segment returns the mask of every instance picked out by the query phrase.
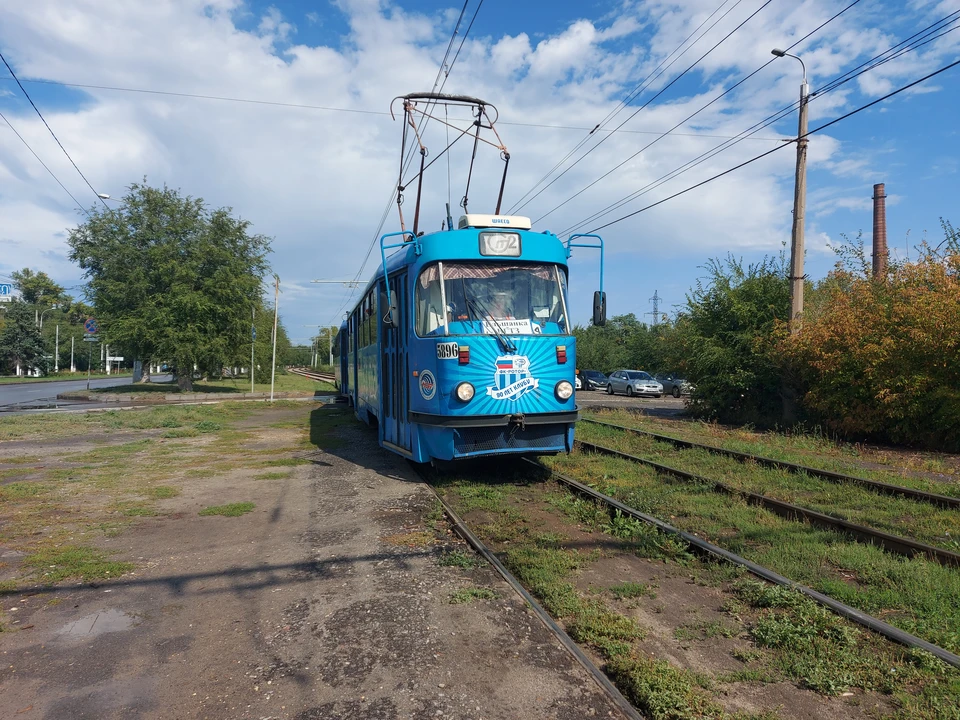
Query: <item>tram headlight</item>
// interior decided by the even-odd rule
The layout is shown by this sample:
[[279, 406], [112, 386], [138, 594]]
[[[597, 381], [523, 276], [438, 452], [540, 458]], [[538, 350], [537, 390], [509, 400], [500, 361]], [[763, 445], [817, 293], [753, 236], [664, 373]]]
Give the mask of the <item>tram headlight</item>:
[[568, 381], [562, 379], [555, 387], [555, 393], [558, 398], [562, 400], [567, 400], [573, 395], [574, 391], [572, 384]]
[[463, 402], [468, 402], [475, 396], [475, 390], [473, 385], [468, 382], [462, 382], [457, 385], [455, 390], [457, 398]]

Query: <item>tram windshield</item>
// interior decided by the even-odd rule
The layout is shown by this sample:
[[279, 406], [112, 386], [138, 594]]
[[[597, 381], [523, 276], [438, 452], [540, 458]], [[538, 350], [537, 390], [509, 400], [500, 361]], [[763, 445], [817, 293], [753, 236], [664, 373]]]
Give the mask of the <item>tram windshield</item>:
[[441, 262], [426, 267], [419, 276], [416, 288], [416, 312], [417, 334], [423, 336], [451, 334], [487, 335], [555, 335], [568, 333], [568, 321], [565, 304], [565, 275], [557, 265], [544, 263], [513, 264], [478, 262]]

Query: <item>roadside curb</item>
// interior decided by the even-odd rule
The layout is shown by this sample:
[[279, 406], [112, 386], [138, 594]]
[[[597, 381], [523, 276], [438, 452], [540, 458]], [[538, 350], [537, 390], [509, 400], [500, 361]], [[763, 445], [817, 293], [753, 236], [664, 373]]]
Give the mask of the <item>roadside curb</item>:
[[[214, 400], [231, 400], [262, 399], [271, 397], [269, 392], [240, 393], [195, 393], [143, 395], [135, 394], [104, 394], [82, 391], [74, 391], [57, 394], [57, 400], [75, 400], [108, 403], [129, 403], [134, 402], [142, 404], [163, 404], [173, 402], [177, 403]], [[309, 398], [316, 397], [318, 393], [302, 392], [274, 392], [273, 399]], [[321, 395], [329, 395], [329, 392]]]
[[[24, 385], [46, 384], [51, 383], [73, 381], [84, 381], [88, 378], [82, 373], [77, 373], [73, 375], [65, 377], [48, 377], [44, 379], [40, 379], [17, 381], [6, 383], [0, 383], [0, 387], [18, 387]], [[102, 380], [113, 379], [114, 377], [123, 378], [127, 377], [132, 378], [132, 374], [123, 374], [117, 375], [115, 374], [110, 376], [101, 376], [93, 377], [92, 380]]]

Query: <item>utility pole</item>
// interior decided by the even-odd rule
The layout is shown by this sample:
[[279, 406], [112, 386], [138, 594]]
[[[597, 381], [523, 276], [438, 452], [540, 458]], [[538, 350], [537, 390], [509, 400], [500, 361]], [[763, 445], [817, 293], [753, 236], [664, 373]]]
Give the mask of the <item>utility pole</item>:
[[273, 327], [273, 349], [271, 373], [271, 382], [270, 401], [274, 402], [274, 387], [275, 377], [276, 355], [277, 328], [278, 320], [279, 290], [279, 276], [275, 274], [275, 317]]
[[333, 351], [332, 347], [333, 339], [334, 332], [336, 331], [335, 327], [331, 326], [330, 328], [329, 341], [329, 363], [332, 369], [333, 365]]
[[75, 372], [74, 352], [75, 340], [75, 336], [71, 336], [71, 351], [70, 370], [71, 374]]
[[804, 222], [806, 187], [806, 158], [808, 141], [807, 136], [808, 86], [804, 63], [800, 58], [775, 48], [771, 53], [778, 57], [788, 56], [796, 59], [801, 63], [803, 74], [800, 97], [795, 184], [795, 191], [791, 245], [790, 279], [790, 296], [791, 306], [789, 322], [790, 334], [798, 334], [802, 323], [804, 285]]
[[56, 327], [55, 353], [55, 372], [59, 371], [58, 365], [59, 357], [59, 324], [57, 324]]

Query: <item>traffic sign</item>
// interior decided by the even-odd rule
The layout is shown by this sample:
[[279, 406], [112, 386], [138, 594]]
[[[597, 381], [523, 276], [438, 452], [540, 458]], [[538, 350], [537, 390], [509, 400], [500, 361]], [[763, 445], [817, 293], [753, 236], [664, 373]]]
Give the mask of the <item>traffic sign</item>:
[[84, 324], [84, 328], [87, 333], [94, 334], [99, 331], [99, 326], [97, 322], [94, 317], [88, 317]]
[[93, 335], [88, 335], [81, 339], [85, 342], [99, 342], [99, 336]]
[[12, 285], [4, 283], [0, 283], [0, 296], [9, 296], [12, 292]]
[[252, 326], [252, 340], [256, 341], [256, 330], [255, 326]]

